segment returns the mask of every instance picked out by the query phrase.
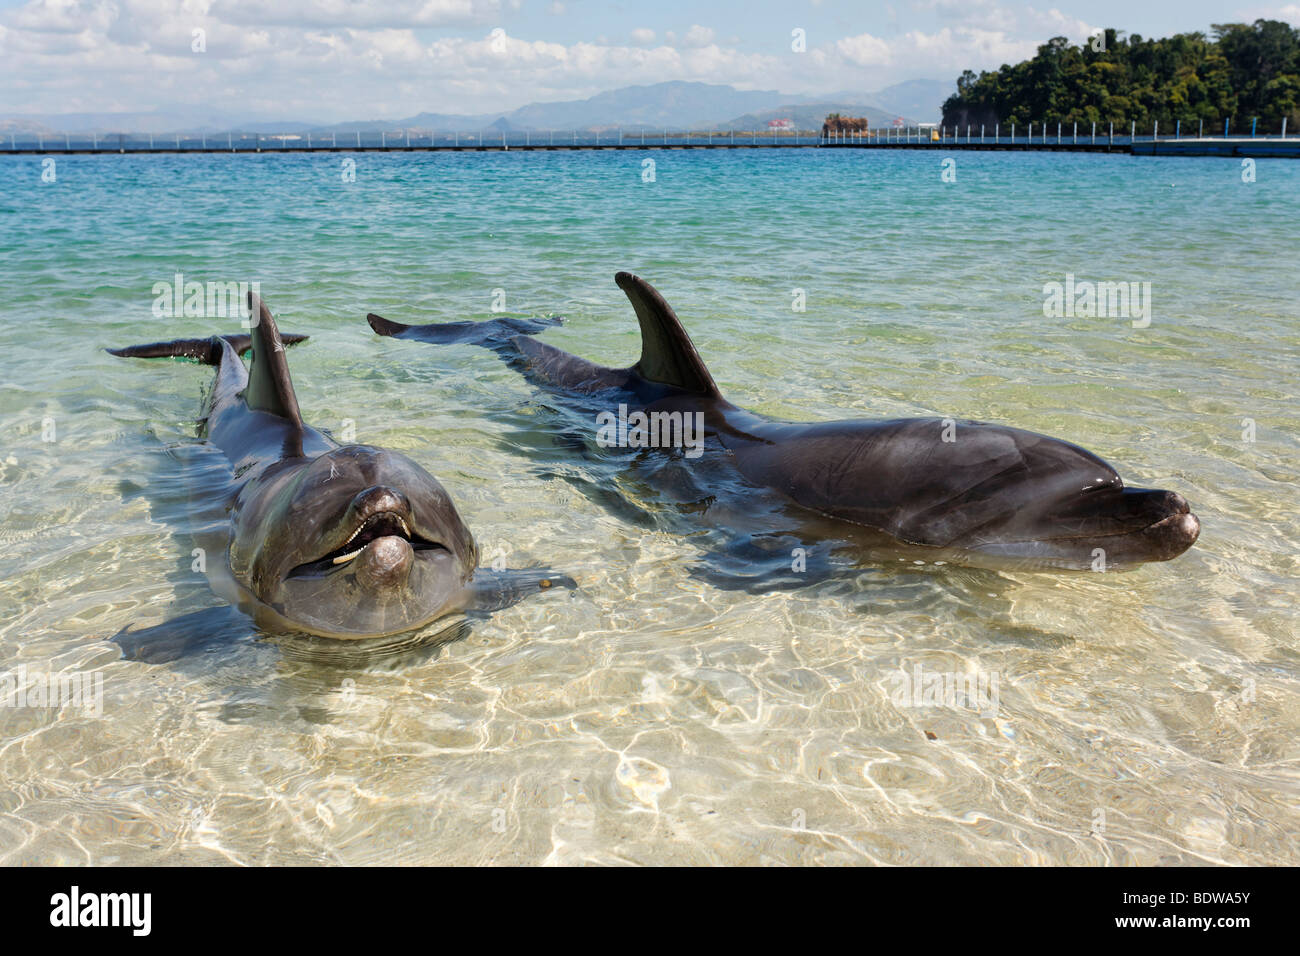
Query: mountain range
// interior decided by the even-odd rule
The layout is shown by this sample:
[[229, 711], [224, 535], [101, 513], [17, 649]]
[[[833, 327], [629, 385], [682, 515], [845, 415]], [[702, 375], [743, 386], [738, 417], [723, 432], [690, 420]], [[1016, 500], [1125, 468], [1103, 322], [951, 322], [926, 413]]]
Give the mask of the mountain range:
[[35, 134], [139, 132], [161, 134], [215, 132], [229, 130], [269, 133], [332, 133], [419, 130], [459, 131], [492, 130], [518, 131], [640, 128], [743, 130], [765, 127], [770, 120], [788, 119], [801, 129], [819, 128], [827, 112], [866, 116], [873, 127], [888, 125], [900, 117], [910, 125], [920, 121], [938, 121], [944, 99], [954, 91], [954, 84], [936, 80], [911, 80], [874, 92], [843, 91], [822, 95], [791, 95], [772, 91], [738, 90], [730, 86], [683, 81], [624, 87], [580, 100], [528, 104], [511, 111], [474, 114], [422, 113], [399, 119], [370, 119], [327, 124], [303, 118], [252, 122], [216, 111], [180, 106], [142, 112], [42, 114], [12, 114], [0, 116], [0, 135], [12, 132]]

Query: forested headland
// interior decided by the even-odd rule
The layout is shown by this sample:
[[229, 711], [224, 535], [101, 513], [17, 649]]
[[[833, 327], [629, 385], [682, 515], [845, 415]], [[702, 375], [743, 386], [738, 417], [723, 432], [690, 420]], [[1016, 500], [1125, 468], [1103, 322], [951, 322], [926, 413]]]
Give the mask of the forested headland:
[[968, 70], [957, 80], [957, 92], [944, 103], [943, 123], [947, 126], [1044, 123], [1115, 124], [1117, 131], [1135, 121], [1140, 130], [1149, 130], [1154, 122], [1170, 132], [1181, 119], [1184, 131], [1203, 119], [1207, 131], [1222, 132], [1223, 121], [1230, 118], [1234, 131], [1249, 130], [1252, 119], [1257, 117], [1259, 132], [1277, 132], [1285, 116], [1290, 130], [1300, 134], [1300, 31], [1281, 21], [1260, 19], [1251, 24], [1216, 24], [1211, 34], [1187, 33], [1152, 40], [1110, 28], [1077, 46], [1058, 36], [1040, 46], [1032, 59], [977, 74]]

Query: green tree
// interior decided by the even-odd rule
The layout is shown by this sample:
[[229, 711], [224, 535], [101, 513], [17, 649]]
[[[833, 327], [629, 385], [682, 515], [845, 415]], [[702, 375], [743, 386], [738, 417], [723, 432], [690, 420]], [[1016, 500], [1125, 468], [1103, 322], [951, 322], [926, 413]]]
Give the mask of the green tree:
[[1258, 116], [1261, 131], [1275, 131], [1284, 117], [1300, 132], [1300, 32], [1281, 21], [1258, 19], [1252, 24], [1215, 24], [1212, 38], [1196, 31], [1161, 39], [1149, 39], [1110, 28], [1104, 30], [1104, 42], [1071, 45], [1065, 37], [1055, 37], [1039, 47], [1033, 59], [978, 73], [966, 69], [956, 81], [956, 92], [943, 104], [943, 123], [949, 126], [1044, 123], [1114, 123], [1123, 129], [1133, 122], [1147, 130], [1154, 121], [1169, 130], [1180, 120], [1186, 125], [1203, 120], [1212, 125], [1231, 117], [1238, 128]]

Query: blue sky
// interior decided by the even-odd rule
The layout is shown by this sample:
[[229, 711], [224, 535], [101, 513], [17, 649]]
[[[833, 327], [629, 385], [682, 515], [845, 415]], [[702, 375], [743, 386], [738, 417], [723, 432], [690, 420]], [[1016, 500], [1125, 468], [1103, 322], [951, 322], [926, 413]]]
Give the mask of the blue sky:
[[[169, 110], [210, 111], [251, 119], [305, 118], [326, 121], [403, 116], [422, 111], [463, 113], [513, 109], [530, 101], [575, 99], [620, 86], [686, 79], [803, 94], [880, 88], [915, 77], [952, 81], [964, 68], [989, 68], [1031, 55], [1036, 45], [1057, 34], [1081, 42], [1093, 28], [1109, 26], [1150, 36], [1209, 29], [1210, 23], [1272, 17], [1300, 25], [1300, 0], [1270, 4], [1223, 2], [1006, 2], [1002, 0], [919, 0], [911, 3], [795, 2], [737, 2], [733, 0], [599, 3], [591, 0], [145, 0], [0, 0], [1, 114]], [[792, 30], [804, 30], [806, 49], [792, 50]]]

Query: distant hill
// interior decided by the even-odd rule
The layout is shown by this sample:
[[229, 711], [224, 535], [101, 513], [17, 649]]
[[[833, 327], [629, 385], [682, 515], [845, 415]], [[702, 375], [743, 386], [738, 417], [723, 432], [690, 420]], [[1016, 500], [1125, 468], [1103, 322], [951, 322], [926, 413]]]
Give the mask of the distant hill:
[[6, 124], [24, 124], [56, 133], [97, 133], [102, 135], [122, 132], [163, 134], [212, 132], [238, 129], [250, 132], [297, 132], [310, 128], [313, 124], [299, 120], [240, 122], [218, 113], [205, 113], [198, 117], [191, 111], [179, 109], [139, 112], [73, 113], [38, 115], [11, 114], [0, 119], [0, 127], [9, 128]]
[[40, 135], [49, 136], [54, 135], [58, 132], [47, 125], [22, 117], [0, 119], [0, 134], [7, 137], [11, 134], [16, 134], [22, 136], [35, 136]]
[[729, 86], [683, 81], [670, 81], [653, 85], [625, 87], [580, 100], [528, 104], [512, 111], [482, 114], [457, 114], [423, 113], [389, 121], [378, 120], [352, 121], [312, 128], [314, 133], [416, 129], [448, 132], [487, 129], [512, 131], [567, 130], [586, 130], [638, 126], [683, 129], [716, 124], [719, 118], [750, 110], [774, 107], [786, 98], [776, 91], [741, 91]]
[[893, 85], [870, 95], [869, 103], [882, 109], [923, 122], [939, 122], [943, 111], [943, 103], [956, 89], [956, 81], [944, 81], [929, 79], [916, 79]]
[[816, 96], [785, 94], [772, 90], [741, 90], [725, 85], [678, 81], [620, 88], [579, 100], [528, 104], [512, 111], [471, 114], [420, 113], [399, 119], [372, 119], [323, 124], [309, 120], [250, 121], [216, 111], [179, 105], [143, 112], [13, 115], [0, 121], [15, 124], [12, 129], [78, 133], [130, 132], [191, 135], [235, 130], [264, 133], [317, 134], [418, 130], [474, 132], [480, 130], [530, 131], [557, 130], [602, 130], [611, 128], [738, 129], [764, 128], [770, 119], [788, 118], [804, 129], [819, 128], [826, 114], [833, 111], [867, 117], [873, 126], [889, 125], [899, 115], [912, 123], [937, 116], [937, 104], [953, 87], [933, 80], [919, 80], [898, 84], [875, 93], [850, 91]]
[[581, 101], [530, 104], [507, 114], [506, 118], [515, 129], [584, 128], [642, 125], [683, 129], [717, 124], [718, 118], [779, 105], [783, 95], [775, 91], [741, 91], [728, 86], [682, 81], [672, 81], [646, 86], [633, 86], [606, 92]]

